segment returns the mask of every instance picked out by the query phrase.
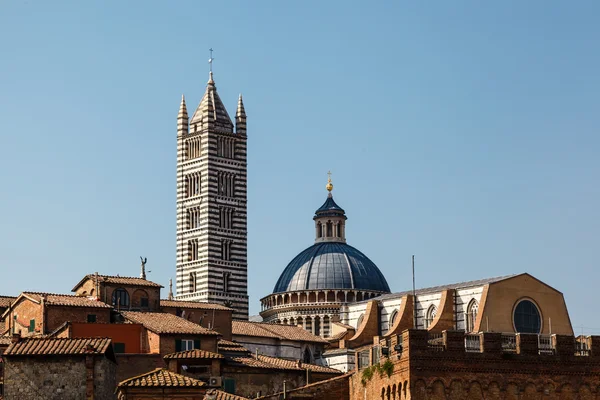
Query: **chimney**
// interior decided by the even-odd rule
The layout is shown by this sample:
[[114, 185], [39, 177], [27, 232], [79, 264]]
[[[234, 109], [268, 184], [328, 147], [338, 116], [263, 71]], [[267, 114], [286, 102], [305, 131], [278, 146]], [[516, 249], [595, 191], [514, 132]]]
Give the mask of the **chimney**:
[[16, 332], [12, 334], [11, 343], [19, 343], [21, 339], [21, 337], [20, 332]]

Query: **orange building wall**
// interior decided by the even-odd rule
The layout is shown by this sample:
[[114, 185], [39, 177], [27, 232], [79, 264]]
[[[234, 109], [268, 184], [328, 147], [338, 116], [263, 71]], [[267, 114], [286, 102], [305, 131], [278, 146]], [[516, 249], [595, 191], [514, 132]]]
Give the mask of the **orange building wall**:
[[111, 338], [113, 343], [125, 343], [125, 353], [142, 353], [141, 340], [142, 325], [138, 324], [120, 324], [86, 323], [73, 323], [71, 326], [71, 337], [75, 338], [86, 337], [107, 337]]
[[54, 330], [59, 327], [67, 321], [74, 323], [87, 323], [88, 319], [88, 315], [96, 315], [96, 322], [103, 323], [109, 323], [111, 309], [107, 308], [83, 307], [60, 306], [50, 305], [46, 305], [45, 328], [46, 333], [52, 332]]
[[475, 331], [509, 332], [514, 332], [513, 319], [513, 310], [518, 300], [526, 298], [532, 300], [538, 307], [541, 313], [542, 323], [542, 334], [550, 334], [550, 320], [551, 318], [552, 334], [574, 335], [565, 301], [563, 295], [558, 291], [527, 274], [523, 274], [506, 280], [490, 284], [482, 295], [480, 310]]

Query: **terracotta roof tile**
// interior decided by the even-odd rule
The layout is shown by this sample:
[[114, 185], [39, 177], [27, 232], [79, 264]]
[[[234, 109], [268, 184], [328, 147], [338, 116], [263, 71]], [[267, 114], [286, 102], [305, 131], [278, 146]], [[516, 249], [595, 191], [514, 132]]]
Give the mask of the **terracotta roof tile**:
[[11, 342], [11, 337], [9, 336], [0, 336], [0, 345], [9, 345]]
[[[104, 275], [98, 275], [99, 281], [111, 284], [127, 286], [138, 286], [151, 287], [162, 288], [163, 286], [157, 283], [144, 279], [137, 277], [127, 277]], [[90, 279], [94, 280], [96, 275], [94, 274], [88, 274], [71, 290], [76, 291], [83, 283]]]
[[142, 324], [146, 329], [159, 334], [185, 334], [208, 335], [219, 335], [218, 332], [205, 328], [197, 324], [186, 320], [182, 318], [168, 313], [124, 311], [120, 313], [128, 320], [132, 322]]
[[313, 372], [326, 373], [331, 373], [340, 374], [341, 371], [331, 368], [312, 364], [302, 363], [299, 364], [298, 360], [289, 360], [273, 357], [262, 355], [255, 356], [254, 354], [242, 357], [231, 357], [230, 359], [235, 363], [250, 367], [259, 368], [285, 370], [304, 371], [307, 369]]
[[22, 338], [19, 342], [10, 344], [3, 355], [8, 356], [61, 355], [71, 355], [104, 354], [111, 346], [111, 338]]
[[233, 311], [233, 309], [220, 304], [212, 303], [205, 303], [193, 301], [169, 300], [165, 300], [163, 298], [160, 302], [160, 307], [185, 308], [189, 308], [215, 310], [229, 310]]
[[224, 352], [234, 352], [249, 353], [249, 350], [242, 345], [238, 343], [222, 339], [218, 341], [218, 347], [219, 351]]
[[214, 389], [212, 389], [207, 391], [206, 395], [216, 395], [215, 400], [248, 400], [247, 398], [228, 393], [220, 390]]
[[141, 375], [130, 378], [119, 383], [118, 387], [201, 387], [206, 385], [204, 382], [185, 376], [175, 373], [163, 368], [159, 368]]
[[10, 304], [14, 303], [17, 297], [9, 296], [0, 296], [0, 307], [4, 308], [10, 306]]
[[42, 296], [43, 297], [46, 305], [57, 306], [89, 307], [96, 308], [112, 308], [112, 306], [105, 303], [94, 298], [90, 298], [82, 296], [71, 295], [33, 292], [23, 292], [22, 295], [40, 304]]
[[192, 350], [184, 351], [168, 354], [163, 357], [166, 359], [220, 359], [225, 358], [220, 354], [211, 352], [203, 350], [197, 349]]
[[314, 335], [302, 328], [297, 326], [285, 325], [267, 323], [240, 321], [232, 321], [232, 334], [242, 336], [267, 337], [293, 341], [315, 342], [320, 343], [329, 343], [324, 339]]

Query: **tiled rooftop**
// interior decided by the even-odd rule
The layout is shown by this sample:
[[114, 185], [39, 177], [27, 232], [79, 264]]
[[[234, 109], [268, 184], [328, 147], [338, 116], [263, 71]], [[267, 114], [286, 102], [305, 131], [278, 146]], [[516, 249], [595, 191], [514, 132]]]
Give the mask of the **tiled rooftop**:
[[238, 352], [247, 353], [250, 351], [241, 345], [241, 344], [234, 342], [222, 339], [218, 341], [218, 347], [219, 351], [226, 352]]
[[217, 331], [210, 330], [199, 325], [174, 315], [167, 313], [145, 312], [140, 312], [126, 311], [128, 312], [120, 312], [126, 319], [132, 322], [142, 324], [146, 329], [159, 334], [186, 334], [209, 335], [219, 335]]
[[326, 373], [332, 373], [339, 374], [342, 373], [338, 370], [326, 367], [310, 364], [302, 363], [298, 366], [298, 361], [294, 360], [289, 360], [267, 356], [258, 354], [258, 356], [253, 354], [243, 357], [231, 357], [230, 359], [236, 364], [254, 368], [285, 370], [304, 371], [307, 369], [313, 372]]
[[35, 302], [40, 303], [43, 296], [46, 305], [61, 306], [85, 307], [102, 308], [112, 308], [112, 306], [105, 303], [94, 298], [90, 298], [82, 296], [63, 294], [44, 293], [34, 292], [23, 292], [22, 296], [26, 297]]
[[162, 299], [164, 300], [160, 300], [160, 307], [187, 308], [201, 309], [214, 310], [229, 310], [233, 311], [234, 310], [221, 304], [209, 303], [205, 303], [193, 301], [170, 300], [166, 300]]
[[41, 355], [45, 356], [50, 355], [72, 355], [103, 354], [110, 348], [111, 342], [111, 338], [21, 338], [19, 342], [11, 344], [4, 353], [5, 356], [28, 356]]
[[119, 383], [118, 387], [201, 387], [206, 385], [204, 382], [185, 376], [175, 373], [163, 368], [159, 368], [141, 375], [130, 378]]
[[[425, 288], [416, 289], [415, 294], [419, 295], [438, 292], [450, 289], [460, 289], [484, 285], [494, 283], [520, 275], [521, 274], [515, 274], [503, 276], [456, 283]], [[411, 291], [404, 291], [402, 292], [390, 293], [381, 295], [372, 299], [363, 301], [364, 302], [368, 302], [374, 299], [381, 300], [399, 298], [405, 295], [414, 293]]]
[[220, 354], [198, 349], [184, 351], [168, 354], [163, 357], [166, 359], [220, 359], [225, 358]]
[[[127, 277], [104, 275], [98, 275], [99, 281], [111, 284], [127, 286], [140, 286], [162, 288], [163, 286], [157, 283], [144, 279], [137, 277]], [[87, 274], [71, 291], [76, 291], [79, 286], [89, 279], [95, 279], [96, 275], [94, 274]]]
[[5, 308], [5, 307], [9, 307], [16, 299], [16, 297], [10, 296], [0, 296], [0, 307]]
[[215, 395], [215, 400], [248, 400], [247, 398], [228, 393], [220, 390], [214, 389], [212, 389], [207, 391], [208, 396], [209, 395]]
[[311, 342], [326, 343], [328, 342], [320, 337], [314, 335], [302, 328], [297, 326], [242, 321], [232, 321], [232, 334], [242, 336], [264, 337], [275, 338], [283, 340]]

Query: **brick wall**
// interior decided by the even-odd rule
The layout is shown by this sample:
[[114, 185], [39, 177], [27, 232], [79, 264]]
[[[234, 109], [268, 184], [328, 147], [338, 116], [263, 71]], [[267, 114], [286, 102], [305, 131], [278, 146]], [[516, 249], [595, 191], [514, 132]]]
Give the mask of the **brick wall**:
[[160, 354], [117, 354], [116, 357], [117, 361], [116, 378], [117, 383], [129, 378], [148, 372], [157, 368], [163, 368], [167, 366]]
[[498, 333], [481, 333], [480, 351], [465, 352], [463, 333], [448, 331], [444, 332], [442, 344], [429, 344], [427, 331], [410, 330], [402, 333], [402, 351], [398, 353], [391, 347], [389, 355], [394, 367], [391, 376], [374, 371], [371, 378], [367, 380], [363, 369], [350, 377], [350, 400], [377, 399], [394, 400], [398, 399], [435, 400], [457, 399], [480, 400], [486, 399], [525, 400], [555, 399], [566, 400], [591, 400], [600, 396], [600, 354], [585, 356], [576, 356], [574, 338], [559, 336], [553, 338], [556, 347], [554, 354], [538, 354], [537, 335], [516, 334], [516, 346], [512, 352], [502, 351], [502, 335]]
[[78, 323], [87, 323], [88, 319], [88, 315], [95, 315], [97, 323], [110, 323], [110, 314], [111, 310], [107, 308], [81, 307], [73, 307], [46, 305], [46, 313], [45, 318], [46, 322], [45, 331], [47, 333], [51, 332], [67, 321]]
[[[16, 327], [15, 333], [20, 331], [23, 336], [28, 335], [28, 327], [30, 323], [30, 320], [35, 320], [35, 332], [42, 333], [42, 326], [43, 322], [41, 305], [34, 302], [26, 298], [22, 298], [17, 304], [13, 306], [12, 310], [6, 318], [6, 327], [10, 325]], [[14, 317], [16, 316], [17, 324], [15, 325]]]
[[181, 316], [181, 312], [185, 310], [185, 319], [198, 324], [206, 328], [210, 327], [221, 334], [225, 340], [231, 340], [232, 336], [232, 311], [226, 310], [213, 310], [208, 310], [193, 308], [188, 308], [162, 307], [160, 311], [176, 315]]
[[72, 323], [70, 329], [70, 337], [75, 338], [98, 337], [108, 337], [112, 339], [113, 345], [116, 343], [124, 343], [126, 353], [141, 353], [141, 332], [143, 328], [141, 324], [116, 324], [94, 323]]
[[[286, 399], [305, 399], [309, 398], [313, 400], [330, 400], [334, 399], [339, 400], [349, 399], [349, 374], [341, 376], [289, 390], [286, 388]], [[278, 400], [283, 398], [283, 392], [261, 397], [259, 399], [270, 400]], [[371, 397], [367, 397], [367, 399], [371, 399]]]
[[186, 335], [160, 335], [160, 352], [163, 356], [169, 354], [176, 352], [176, 339], [187, 340], [200, 340], [200, 349], [216, 353], [217, 351], [217, 337], [212, 335], [210, 336]]

